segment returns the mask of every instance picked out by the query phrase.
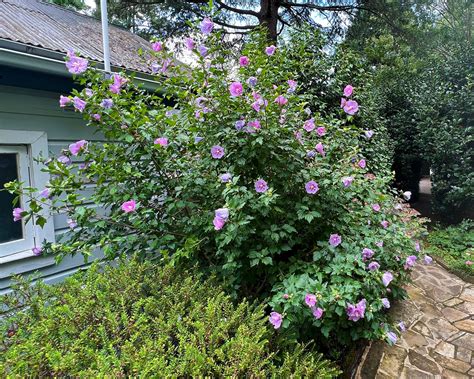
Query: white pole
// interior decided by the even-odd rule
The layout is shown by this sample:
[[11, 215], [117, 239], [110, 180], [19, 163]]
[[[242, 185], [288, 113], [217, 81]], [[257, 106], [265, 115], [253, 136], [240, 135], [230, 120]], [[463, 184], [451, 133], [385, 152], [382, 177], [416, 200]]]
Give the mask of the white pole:
[[101, 0], [101, 13], [102, 31], [103, 43], [104, 65], [105, 70], [108, 74], [111, 72], [110, 61], [109, 37], [108, 26], [107, 2], [108, 0]]

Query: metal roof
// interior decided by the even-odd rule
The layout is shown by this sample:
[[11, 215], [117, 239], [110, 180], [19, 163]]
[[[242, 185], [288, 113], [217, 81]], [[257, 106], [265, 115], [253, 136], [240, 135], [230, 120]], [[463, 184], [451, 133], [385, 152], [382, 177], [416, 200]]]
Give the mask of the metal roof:
[[[92, 61], [103, 62], [101, 23], [98, 19], [55, 5], [38, 0], [0, 0], [0, 38], [65, 54], [70, 48]], [[138, 49], [150, 50], [150, 45], [146, 40], [124, 29], [111, 25], [109, 31], [111, 62], [112, 66], [116, 66], [135, 71], [149, 72], [149, 68], [138, 55]]]

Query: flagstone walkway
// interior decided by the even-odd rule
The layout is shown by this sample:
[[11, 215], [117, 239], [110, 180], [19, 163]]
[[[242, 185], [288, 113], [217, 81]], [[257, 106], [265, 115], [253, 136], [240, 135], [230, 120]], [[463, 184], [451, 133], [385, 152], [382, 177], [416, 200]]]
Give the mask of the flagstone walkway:
[[392, 313], [395, 321], [404, 321], [407, 330], [403, 334], [395, 346], [389, 346], [383, 342], [375, 342], [367, 350], [356, 376], [361, 379], [376, 379], [400, 378], [404, 379], [445, 378], [474, 378], [474, 285], [466, 283], [434, 262], [430, 265], [418, 264], [413, 272], [414, 282], [406, 288], [410, 298], [395, 305]]

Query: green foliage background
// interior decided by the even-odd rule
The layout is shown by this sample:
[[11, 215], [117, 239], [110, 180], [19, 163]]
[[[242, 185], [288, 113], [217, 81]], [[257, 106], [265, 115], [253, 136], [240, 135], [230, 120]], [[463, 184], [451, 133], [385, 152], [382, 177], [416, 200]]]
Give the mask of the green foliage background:
[[388, 2], [371, 12], [360, 12], [349, 29], [347, 37], [341, 48], [356, 52], [365, 58], [368, 67], [375, 67], [374, 85], [377, 90], [380, 107], [379, 114], [384, 120], [395, 149], [393, 167], [396, 173], [396, 184], [400, 189], [412, 191], [414, 202], [418, 196], [418, 183], [421, 176], [429, 174], [428, 167], [432, 170], [433, 211], [445, 221], [451, 222], [472, 216], [474, 201], [473, 111], [474, 107], [473, 84], [474, 73], [473, 22], [473, 3], [465, 0], [451, 0], [440, 2], [420, 0], [416, 2]]

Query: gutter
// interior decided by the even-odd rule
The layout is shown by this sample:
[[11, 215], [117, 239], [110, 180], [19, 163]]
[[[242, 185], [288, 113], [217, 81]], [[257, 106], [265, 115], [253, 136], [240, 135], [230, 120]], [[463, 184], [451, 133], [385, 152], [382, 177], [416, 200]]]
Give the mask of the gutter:
[[[25, 69], [32, 71], [67, 77], [72, 79], [73, 75], [68, 72], [65, 68], [65, 54], [45, 49], [11, 41], [0, 38], [0, 65], [2, 65]], [[121, 67], [113, 66], [111, 72], [117, 72], [124, 71], [129, 74], [135, 74], [134, 83], [141, 86], [145, 89], [151, 91], [155, 91], [162, 95], [166, 94], [164, 90], [153, 76], [147, 74], [125, 69]], [[97, 69], [105, 72], [103, 63], [94, 61], [96, 70]]]

